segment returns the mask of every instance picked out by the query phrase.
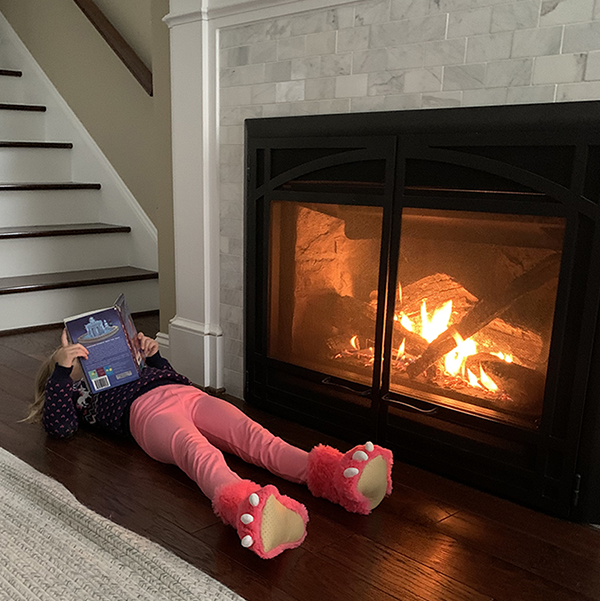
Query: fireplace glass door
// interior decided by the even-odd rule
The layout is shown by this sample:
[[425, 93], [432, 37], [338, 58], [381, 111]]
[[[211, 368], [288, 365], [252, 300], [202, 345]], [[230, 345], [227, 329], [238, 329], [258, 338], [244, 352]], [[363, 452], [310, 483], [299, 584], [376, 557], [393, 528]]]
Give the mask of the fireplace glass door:
[[541, 418], [565, 227], [564, 218], [465, 211], [404, 208], [402, 215], [397, 284], [389, 363], [390, 391], [414, 398], [523, 427], [538, 428]]
[[268, 356], [281, 361], [369, 386], [373, 377], [374, 356], [383, 213], [383, 207], [287, 201], [271, 201], [269, 283], [269, 315]]

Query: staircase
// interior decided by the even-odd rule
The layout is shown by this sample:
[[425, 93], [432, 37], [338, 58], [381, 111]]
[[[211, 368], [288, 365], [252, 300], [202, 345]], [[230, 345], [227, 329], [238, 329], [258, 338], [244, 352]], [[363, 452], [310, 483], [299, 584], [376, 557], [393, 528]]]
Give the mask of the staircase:
[[[2, 18], [0, 24], [0, 330], [4, 331], [58, 323], [68, 316], [111, 305], [120, 293], [124, 292], [133, 313], [158, 309], [157, 258], [156, 231], [90, 137], [71, 112]], [[48, 132], [61, 132], [61, 141], [46, 140]], [[77, 181], [79, 174], [95, 176], [93, 181]], [[62, 141], [65, 134], [72, 134], [77, 141]], [[22, 68], [13, 64], [20, 59], [28, 64]], [[44, 95], [51, 105], [45, 106]]]

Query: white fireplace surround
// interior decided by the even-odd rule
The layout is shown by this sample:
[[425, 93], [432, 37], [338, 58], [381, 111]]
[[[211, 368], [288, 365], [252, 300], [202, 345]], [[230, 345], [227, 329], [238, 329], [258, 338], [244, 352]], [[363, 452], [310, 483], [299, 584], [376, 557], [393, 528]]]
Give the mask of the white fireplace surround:
[[164, 19], [171, 33], [172, 122], [176, 285], [176, 313], [167, 332], [157, 336], [162, 349], [177, 369], [201, 386], [225, 390], [236, 396], [243, 397], [243, 122], [245, 118], [275, 116], [520, 103], [558, 102], [600, 99], [600, 0], [369, 0], [354, 2], [342, 0], [253, 0], [245, 2], [226, 0], [170, 0], [170, 12]]

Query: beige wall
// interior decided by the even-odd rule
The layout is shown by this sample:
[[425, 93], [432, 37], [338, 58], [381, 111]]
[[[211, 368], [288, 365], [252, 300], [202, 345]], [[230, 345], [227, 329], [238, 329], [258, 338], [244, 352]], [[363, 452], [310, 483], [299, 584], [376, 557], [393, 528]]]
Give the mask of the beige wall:
[[[136, 0], [143, 9], [140, 21], [140, 33], [135, 35], [131, 32], [136, 20], [125, 14], [118, 24], [121, 33], [132, 44], [149, 44], [154, 83], [154, 95], [150, 98], [72, 0], [0, 0], [0, 10], [69, 105], [93, 137], [159, 231], [159, 251], [161, 331], [168, 332], [168, 321], [175, 313], [170, 114], [169, 35], [167, 26], [160, 20], [169, 12], [169, 0]], [[118, 2], [109, 2], [112, 11], [118, 10]]]

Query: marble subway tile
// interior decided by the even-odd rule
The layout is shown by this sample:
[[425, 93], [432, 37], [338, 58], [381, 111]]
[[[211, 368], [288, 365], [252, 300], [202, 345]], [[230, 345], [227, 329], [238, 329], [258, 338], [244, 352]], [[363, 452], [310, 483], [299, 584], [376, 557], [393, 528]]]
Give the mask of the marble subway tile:
[[[221, 300], [224, 304], [228, 304], [236, 306], [242, 306], [243, 300], [243, 293], [241, 290], [237, 290], [226, 288], [221, 288]], [[240, 255], [232, 255], [235, 256], [242, 256]]]
[[350, 108], [351, 98], [338, 98], [340, 99], [322, 100], [317, 102], [315, 114], [342, 113], [346, 113], [350, 112]]
[[541, 5], [540, 22], [540, 26], [544, 27], [550, 25], [588, 21], [593, 18], [594, 6], [594, 0], [543, 0]]
[[271, 62], [277, 61], [277, 41], [270, 41], [250, 46], [250, 49], [248, 62], [251, 64]]
[[345, 54], [335, 54], [321, 57], [321, 71], [320, 76], [325, 77], [332, 77], [346, 75], [350, 75], [352, 67], [352, 56], [350, 52]]
[[[231, 339], [223, 340], [223, 348], [226, 353], [230, 353], [234, 355], [243, 356], [243, 345], [241, 341]], [[221, 300], [222, 304], [226, 305], [230, 305], [238, 307], [242, 307], [242, 303], [227, 302], [222, 296]]]
[[294, 59], [292, 62], [291, 73], [290, 77], [294, 80], [302, 80], [310, 78], [316, 78], [322, 76], [322, 57], [318, 56], [313, 56], [300, 59]]
[[512, 59], [488, 63], [485, 80], [485, 87], [489, 88], [518, 86], [529, 85], [532, 80], [533, 59], [527, 58], [525, 59]]
[[595, 52], [590, 52], [587, 57], [585, 74], [584, 77], [585, 80], [600, 80], [600, 50]]
[[582, 52], [600, 49], [600, 21], [594, 21], [589, 23], [572, 25], [566, 25], [565, 28], [562, 53]]
[[491, 32], [508, 31], [523, 29], [529, 29], [538, 26], [540, 7], [539, 0], [529, 0], [522, 2], [515, 2], [494, 7], [492, 13], [492, 19]]
[[485, 62], [510, 58], [511, 50], [513, 42], [513, 32], [503, 32], [480, 36], [469, 37], [467, 41], [466, 62], [471, 63]]
[[220, 116], [220, 126], [241, 126], [246, 118], [255, 118], [262, 117], [262, 108], [259, 106], [253, 107], [243, 106], [245, 107], [236, 106], [234, 107], [221, 107]]
[[[344, 24], [344, 18], [348, 13], [348, 9], [339, 8], [322, 11], [314, 11], [296, 15], [291, 18], [291, 33], [293, 36], [327, 31], [340, 29]], [[349, 14], [353, 15], [353, 11], [351, 8]], [[352, 25], [344, 25], [347, 27]]]
[[294, 37], [282, 39], [277, 42], [277, 60], [281, 61], [284, 60], [302, 57], [306, 56], [306, 36], [297, 36]]
[[465, 62], [466, 38], [456, 38], [458, 39], [430, 42], [422, 44], [423, 52], [423, 62], [424, 66], [450, 65], [455, 64], [461, 64]]
[[384, 97], [384, 108], [386, 111], [395, 110], [408, 110], [421, 108], [421, 94], [414, 93], [416, 94], [389, 95]]
[[285, 102], [295, 102], [304, 100], [305, 91], [305, 82], [301, 80], [299, 81], [280, 82], [276, 84], [276, 103]]
[[292, 35], [291, 30], [291, 17], [283, 17], [272, 20], [267, 26], [265, 37], [268, 40], [275, 41]]
[[387, 71], [385, 72], [376, 73], [368, 75], [368, 95], [373, 96], [384, 95], [382, 96], [402, 94], [404, 91], [404, 83], [406, 71]]
[[227, 237], [234, 238], [242, 238], [243, 234], [243, 219], [238, 219], [229, 218], [225, 219], [220, 219], [220, 235]]
[[244, 158], [244, 153], [243, 146], [237, 145], [232, 145], [222, 144], [220, 151], [220, 162], [222, 165], [229, 164], [236, 165], [242, 163]]
[[387, 66], [387, 61], [388, 53], [386, 48], [380, 48], [376, 49], [353, 52], [352, 71], [353, 74], [367, 73], [386, 70]]
[[563, 27], [548, 27], [542, 28], [515, 31], [511, 54], [512, 57], [528, 57], [560, 54]]
[[369, 25], [377, 23], [384, 23], [390, 21], [390, 0], [369, 0], [360, 2], [355, 5], [354, 22], [354, 27], [360, 27], [365, 25]]
[[476, 106], [501, 105], [506, 103], [507, 93], [507, 88], [494, 88], [496, 89], [465, 90], [463, 93], [462, 106]]
[[384, 100], [385, 96], [369, 96], [365, 97], [351, 98], [351, 108], [352, 112], [376, 112], [385, 110]]
[[413, 93], [434, 92], [441, 91], [442, 81], [442, 66], [423, 69], [407, 70], [404, 80], [404, 92], [408, 94]]
[[335, 95], [336, 98], [344, 98], [362, 96], [367, 96], [368, 74], [359, 74], [357, 75], [340, 76], [336, 78]]
[[449, 14], [448, 28], [447, 37], [450, 38], [470, 36], [489, 33], [491, 28], [492, 10], [491, 6], [475, 10], [462, 11]]
[[446, 26], [446, 14], [426, 17], [419, 19], [410, 19], [371, 26], [371, 30], [370, 47], [390, 47], [426, 41], [440, 40], [445, 38]]
[[562, 83], [578, 82], [583, 80], [586, 63], [586, 54], [581, 53], [575, 54], [567, 54], [549, 57], [538, 57], [535, 61], [533, 76], [533, 84]]
[[234, 372], [225, 368], [223, 371], [223, 385], [228, 394], [241, 399], [244, 399], [244, 378], [243, 373]]
[[486, 6], [492, 6], [500, 4], [505, 4], [508, 0], [439, 0], [439, 6], [440, 10], [450, 12], [477, 9]]
[[337, 34], [337, 52], [342, 53], [357, 50], [366, 50], [369, 46], [370, 27], [366, 26], [364, 27], [358, 27], [340, 30]]
[[220, 254], [226, 255], [230, 254], [229, 251], [229, 238], [222, 236], [220, 236], [219, 240], [219, 244]]
[[220, 84], [222, 88], [245, 85], [256, 83], [262, 83], [265, 78], [265, 64], [257, 64], [222, 69], [221, 71]]
[[418, 18], [446, 12], [440, 4], [439, 0], [391, 0], [391, 20], [400, 20]]
[[450, 92], [426, 93], [422, 94], [421, 105], [424, 108], [433, 108], [456, 107], [461, 106], [462, 102], [462, 92], [458, 91]]
[[219, 44], [220, 48], [236, 46], [243, 46], [263, 42], [268, 40], [267, 33], [270, 23], [269, 21], [261, 21], [254, 23], [229, 29], [225, 27], [219, 31]]
[[289, 116], [291, 109], [291, 105], [288, 103], [277, 103], [273, 104], [263, 105], [263, 117], [274, 117]]
[[485, 87], [484, 79], [485, 80], [486, 64], [469, 64], [465, 65], [444, 67], [443, 84], [442, 88], [444, 91], [477, 89]]
[[220, 192], [221, 202], [243, 203], [243, 193], [244, 195], [243, 185], [239, 183], [227, 183], [220, 186]]
[[600, 19], [600, 4], [599, 0], [595, 0], [595, 4], [593, 14], [593, 19]]
[[311, 34], [306, 35], [306, 55], [326, 55], [335, 53], [336, 49], [337, 32], [334, 31]]
[[220, 127], [219, 132], [219, 140], [221, 144], [244, 144], [244, 130], [242, 126], [236, 125], [238, 126], [224, 126]]
[[219, 170], [219, 178], [220, 182], [226, 182], [237, 183], [243, 181], [244, 171], [243, 163], [235, 164], [224, 163], [220, 163]]
[[265, 84], [259, 84], [251, 87], [251, 96], [250, 103], [255, 105], [258, 104], [262, 105], [276, 102], [276, 83], [267, 83]]
[[243, 311], [241, 307], [237, 307], [232, 305], [221, 303], [220, 307], [221, 313], [221, 320], [232, 323], [239, 324], [243, 323]]
[[569, 84], [559, 84], [558, 87], [556, 100], [559, 102], [564, 101], [573, 101], [596, 100], [600, 99], [600, 82], [583, 82], [585, 83]]
[[243, 46], [241, 47], [226, 48], [220, 51], [221, 65], [223, 67], [235, 67], [249, 64], [249, 60], [250, 46]]
[[[220, 259], [221, 267], [221, 287], [225, 289], [239, 290], [243, 290], [243, 267], [242, 262], [239, 257], [225, 255], [221, 255]], [[240, 238], [239, 234], [238, 236], [230, 236]]]
[[[265, 73], [264, 78], [264, 82], [275, 82], [286, 81], [291, 78], [292, 70], [292, 61], [280, 61], [282, 62], [268, 63], [264, 65]], [[261, 82], [253, 82], [256, 83], [263, 83]]]
[[409, 44], [404, 46], [389, 48], [386, 49], [387, 55], [387, 70], [392, 71], [403, 69], [420, 67], [424, 65], [424, 54], [425, 52], [422, 44]]
[[[220, 214], [221, 218], [228, 218], [243, 219], [244, 215], [243, 206], [243, 202], [239, 198], [234, 201], [228, 201], [221, 199], [220, 208]], [[223, 184], [226, 185], [236, 185], [234, 184]], [[242, 149], [243, 152], [243, 146]]]
[[222, 88], [220, 95], [221, 106], [236, 106], [250, 104], [251, 102], [251, 86], [234, 86], [236, 87]]
[[317, 100], [330, 99], [335, 97], [335, 85], [336, 79], [332, 77], [330, 78], [307, 79], [305, 83], [305, 100]]

